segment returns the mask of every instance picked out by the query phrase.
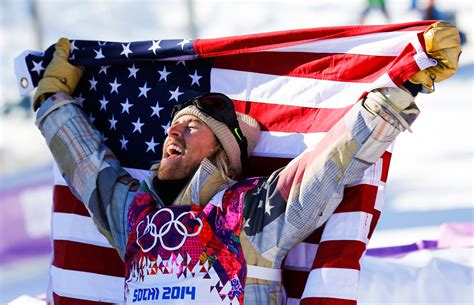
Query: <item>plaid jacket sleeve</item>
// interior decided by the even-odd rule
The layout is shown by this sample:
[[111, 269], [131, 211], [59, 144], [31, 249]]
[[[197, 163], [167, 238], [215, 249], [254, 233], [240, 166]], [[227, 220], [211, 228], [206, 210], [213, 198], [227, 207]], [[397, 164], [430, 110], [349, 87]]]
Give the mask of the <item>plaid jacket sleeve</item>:
[[42, 133], [63, 176], [74, 195], [85, 204], [99, 230], [116, 249], [123, 259], [128, 233], [126, 213], [133, 197], [137, 182], [122, 168], [112, 152], [103, 142], [103, 137], [91, 124], [79, 106], [74, 103], [74, 99], [65, 93], [57, 93], [45, 101], [38, 111], [36, 124]]
[[[276, 172], [252, 194], [248, 195], [246, 205], [254, 208], [247, 208], [244, 214], [247, 224], [245, 232], [256, 251], [275, 264], [274, 268], [279, 268], [280, 262], [293, 246], [307, 237], [317, 228], [323, 225], [335, 210], [342, 199], [345, 186], [356, 181], [363, 175], [364, 171], [377, 161], [401, 131], [393, 121], [389, 123], [380, 116], [375, 116], [370, 113], [359, 103], [354, 106], [327, 134], [323, 140], [314, 147], [310, 147], [298, 157], [293, 160], [284, 168]], [[255, 208], [262, 205], [262, 209]]]

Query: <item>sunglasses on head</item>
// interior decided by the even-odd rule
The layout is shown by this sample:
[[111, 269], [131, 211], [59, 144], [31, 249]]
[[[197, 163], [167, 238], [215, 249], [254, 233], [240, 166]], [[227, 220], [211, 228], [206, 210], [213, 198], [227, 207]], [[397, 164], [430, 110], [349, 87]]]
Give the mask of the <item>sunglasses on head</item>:
[[234, 105], [231, 99], [225, 95], [220, 93], [209, 93], [193, 98], [183, 103], [174, 105], [171, 115], [171, 120], [173, 120], [176, 114], [183, 109], [189, 106], [194, 105], [202, 112], [210, 116], [216, 120], [225, 124], [229, 129], [235, 138], [239, 146], [241, 155], [241, 163], [242, 165], [248, 156], [247, 151], [247, 140], [240, 128], [235, 110]]

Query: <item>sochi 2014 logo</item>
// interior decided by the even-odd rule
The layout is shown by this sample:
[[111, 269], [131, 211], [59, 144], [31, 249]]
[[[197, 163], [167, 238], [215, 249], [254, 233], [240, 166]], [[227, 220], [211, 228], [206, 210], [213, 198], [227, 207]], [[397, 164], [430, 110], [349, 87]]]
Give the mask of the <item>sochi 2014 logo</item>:
[[[169, 251], [174, 251], [182, 247], [186, 241], [187, 238], [197, 236], [200, 232], [203, 226], [202, 220], [196, 217], [196, 215], [191, 211], [184, 212], [175, 217], [173, 210], [166, 208], [162, 208], [155, 212], [152, 216], [149, 215], [136, 226], [137, 243], [144, 253], [148, 252], [155, 247], [158, 240], [162, 248]], [[155, 220], [159, 215], [159, 218]]]

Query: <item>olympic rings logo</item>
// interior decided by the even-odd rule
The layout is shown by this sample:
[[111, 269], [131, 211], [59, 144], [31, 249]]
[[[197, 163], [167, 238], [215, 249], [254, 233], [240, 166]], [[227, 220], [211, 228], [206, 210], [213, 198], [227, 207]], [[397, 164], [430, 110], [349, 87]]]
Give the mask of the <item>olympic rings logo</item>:
[[[156, 246], [157, 240], [159, 240], [163, 248], [169, 251], [173, 251], [182, 247], [188, 237], [193, 237], [199, 234], [203, 226], [202, 220], [196, 217], [192, 211], [181, 213], [175, 220], [175, 216], [172, 210], [168, 208], [162, 208], [155, 213], [151, 218], [147, 215], [145, 220], [140, 221], [136, 227], [137, 243], [139, 245], [143, 252], [147, 253]], [[165, 235], [169, 233], [173, 227], [182, 237], [180, 243], [175, 246], [170, 246], [166, 245], [163, 239]], [[188, 228], [181, 221], [183, 217], [188, 215], [190, 215], [192, 219], [198, 222], [199, 226], [195, 232], [188, 232]], [[169, 214], [170, 219], [158, 229], [154, 223], [155, 217], [164, 213]], [[154, 238], [152, 246], [146, 247], [139, 240], [149, 234]], [[142, 234], [139, 229], [141, 228], [145, 221], [147, 222]]]

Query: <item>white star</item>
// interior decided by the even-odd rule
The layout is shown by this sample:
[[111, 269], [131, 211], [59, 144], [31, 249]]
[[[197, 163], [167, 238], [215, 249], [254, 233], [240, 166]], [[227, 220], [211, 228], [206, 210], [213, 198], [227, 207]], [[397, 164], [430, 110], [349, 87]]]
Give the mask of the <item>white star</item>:
[[179, 60], [178, 62], [177, 60], [176, 66], [180, 64], [183, 64], [181, 65], [186, 66], [186, 64], [185, 60]]
[[34, 66], [35, 67], [31, 70], [37, 72], [38, 75], [40, 75], [42, 70], [46, 70], [45, 69], [42, 65], [43, 61], [41, 61], [38, 63], [34, 61], [32, 61]]
[[165, 125], [161, 125], [161, 126], [164, 130], [165, 137], [168, 133], [168, 129], [169, 129], [171, 125], [171, 121], [167, 121], [169, 122]]
[[156, 50], [161, 48], [159, 44], [160, 44], [161, 40], [157, 40], [159, 41], [152, 41], [152, 46], [147, 50], [152, 50], [155, 55], [156, 55]]
[[108, 129], [112, 130], [112, 129], [116, 130], [116, 123], [119, 121], [115, 120], [113, 113], [112, 115], [112, 118], [108, 120], [110, 123], [110, 128]]
[[121, 144], [121, 150], [127, 150], [127, 147], [126, 146], [128, 142], [129, 141], [125, 139], [124, 135], [122, 135], [122, 139], [119, 140]]
[[170, 96], [169, 101], [172, 101], [170, 100], [175, 99], [178, 103], [178, 97], [183, 94], [185, 93], [179, 91], [179, 86], [174, 90], [176, 91], [171, 91], [171, 90], [169, 91], [171, 95], [171, 98]]
[[150, 151], [151, 150], [152, 150], [154, 154], [155, 152], [155, 146], [156, 146], [160, 143], [155, 143], [154, 141], [154, 137], [152, 137], [150, 142], [145, 141], [146, 145], [147, 143], [147, 148], [146, 152]]
[[129, 78], [133, 76], [136, 80], [137, 76], [136, 74], [140, 69], [135, 68], [135, 67], [134, 63], [133, 66], [130, 68], [127, 69], [131, 72], [130, 73], [128, 77]]
[[101, 73], [105, 73], [103, 74], [107, 75], [107, 69], [111, 66], [101, 66], [99, 73], [99, 74]]
[[76, 101], [81, 107], [82, 108], [83, 106], [83, 102], [85, 101], [85, 97], [84, 99], [81, 92], [77, 98], [76, 96]]
[[97, 90], [96, 86], [98, 82], [98, 81], [95, 80], [94, 75], [90, 81], [89, 79], [90, 86], [91, 84], [89, 91], [95, 90], [96, 92]]
[[184, 40], [177, 44], [181, 46], [182, 50], [184, 49], [184, 45], [191, 42], [190, 41], [189, 39], [182, 39]]
[[91, 122], [92, 124], [95, 120], [95, 117], [92, 116], [92, 113], [89, 114], [89, 119]]
[[105, 95], [104, 95], [102, 100], [99, 100], [99, 101], [101, 105], [100, 109], [98, 110], [102, 110], [106, 111], [106, 105], [110, 102], [105, 99]]
[[248, 227], [250, 227], [250, 223], [249, 225], [250, 219], [246, 219], [244, 223], [244, 229]]
[[166, 83], [167, 81], [167, 76], [172, 73], [171, 72], [167, 72], [166, 67], [167, 66], [164, 66], [162, 71], [158, 71], [159, 75], [160, 73], [160, 77], [159, 81], [163, 80], [164, 79]]
[[98, 41], [98, 45], [100, 46], [104, 46], [108, 43], [106, 41], [102, 42]]
[[70, 46], [70, 53], [74, 52], [75, 50], [79, 50], [79, 48], [75, 46], [75, 40], [72, 40]]
[[158, 117], [160, 117], [159, 112], [160, 114], [160, 112], [163, 108], [159, 106], [159, 102], [157, 100], [156, 106], [149, 106], [151, 107], [153, 111], [150, 117], [153, 117], [151, 116], [156, 115]]
[[133, 106], [133, 104], [130, 104], [128, 100], [127, 98], [125, 103], [121, 103], [121, 104], [123, 108], [122, 107], [122, 111], [121, 113], [127, 112], [129, 115], [129, 108]]
[[138, 97], [142, 96], [146, 96], [144, 97], [147, 98], [147, 92], [152, 89], [151, 88], [147, 88], [147, 83], [146, 81], [143, 87], [139, 87], [140, 92], [138, 96]]
[[273, 205], [272, 207], [270, 203], [269, 200], [265, 206], [265, 213], [268, 213], [266, 214], [271, 215], [271, 211], [274, 207]]
[[202, 77], [202, 76], [197, 75], [197, 71], [196, 69], [193, 75], [190, 74], [189, 76], [190, 76], [192, 80], [191, 87], [194, 84], [198, 84], [196, 85], [200, 86], [199, 81]]
[[111, 94], [114, 92], [116, 92], [118, 95], [118, 88], [122, 85], [119, 83], [117, 83], [117, 79], [116, 77], [113, 83], [109, 83], [109, 84], [112, 88], [111, 89], [110, 95]]
[[102, 59], [106, 57], [102, 54], [102, 50], [100, 47], [99, 51], [94, 50], [94, 52], [96, 53], [96, 57], [95, 55], [94, 59]]
[[128, 59], [128, 54], [132, 54], [133, 53], [130, 49], [130, 43], [126, 44], [128, 45], [122, 44], [123, 50], [120, 54], [121, 55], [125, 55]]
[[145, 124], [140, 122], [140, 118], [137, 118], [139, 119], [135, 122], [132, 122], [132, 123], [134, 126], [134, 130], [131, 132], [133, 133], [137, 131], [140, 133], [141, 133], [141, 127]]

